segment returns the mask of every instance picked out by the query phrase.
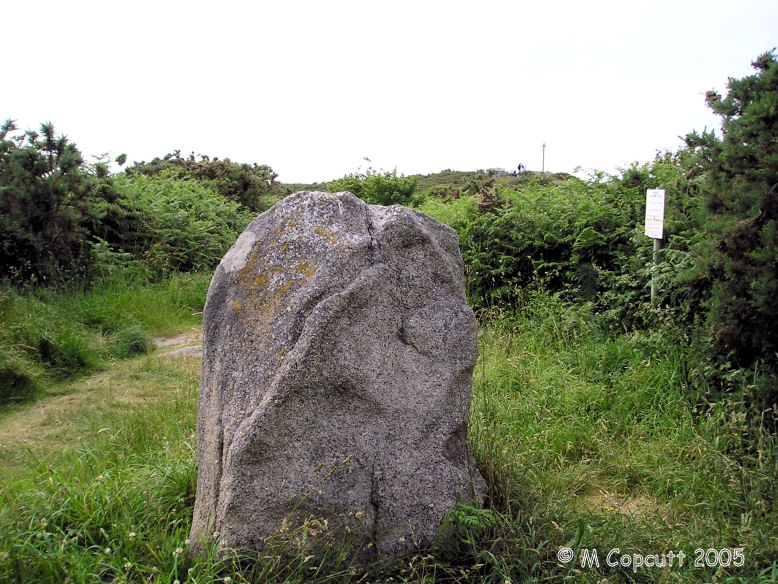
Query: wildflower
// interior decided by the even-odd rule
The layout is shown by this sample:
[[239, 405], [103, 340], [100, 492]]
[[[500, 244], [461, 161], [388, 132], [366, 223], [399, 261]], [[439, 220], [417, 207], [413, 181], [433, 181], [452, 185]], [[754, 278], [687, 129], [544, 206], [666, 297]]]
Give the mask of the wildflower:
[[105, 555], [111, 555], [112, 551], [110, 547], [106, 547], [104, 551]]
[[174, 552], [174, 556], [177, 557], [183, 554], [183, 550], [181, 547], [177, 547]]
[[223, 581], [226, 584], [230, 584], [232, 583], [232, 579], [230, 576], [226, 576]]
[[190, 545], [190, 540], [191, 539], [187, 538], [184, 543], [185, 543], [185, 546], [189, 547]]
[[137, 536], [138, 535], [134, 532], [130, 532], [128, 535], [128, 539], [132, 542], [136, 540]]
[[125, 563], [124, 566], [123, 566], [126, 571], [130, 570], [132, 567], [132, 563], [128, 561], [128, 562]]

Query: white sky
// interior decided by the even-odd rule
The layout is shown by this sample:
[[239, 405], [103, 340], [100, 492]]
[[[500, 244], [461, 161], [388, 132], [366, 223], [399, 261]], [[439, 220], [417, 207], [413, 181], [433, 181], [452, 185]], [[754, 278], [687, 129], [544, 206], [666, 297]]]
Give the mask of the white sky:
[[771, 0], [534, 1], [320, 0], [173, 2], [162, 0], [128, 2], [5, 0], [2, 4], [3, 38], [0, 119], [16, 119], [21, 129], [36, 128], [49, 120], [86, 155], [127, 153], [129, 161], [149, 160], [175, 150], [270, 165], [284, 182], [324, 181], [358, 170], [369, 156], [373, 167], [407, 174], [495, 167], [514, 168], [520, 161], [533, 171], [541, 169], [541, 144], [546, 143], [545, 170], [572, 172], [577, 166], [611, 172], [632, 162], [649, 162], [658, 150], [676, 149], [688, 131], [719, 126], [703, 103], [706, 89], [726, 89], [727, 78], [751, 74], [750, 61], [778, 44], [778, 2]]

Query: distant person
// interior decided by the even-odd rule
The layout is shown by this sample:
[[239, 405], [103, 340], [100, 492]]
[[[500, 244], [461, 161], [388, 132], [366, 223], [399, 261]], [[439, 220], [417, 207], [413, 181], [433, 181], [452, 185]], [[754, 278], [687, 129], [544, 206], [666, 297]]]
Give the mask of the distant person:
[[517, 174], [521, 174], [522, 173], [526, 170], [526, 167], [521, 163], [519, 163], [517, 169]]

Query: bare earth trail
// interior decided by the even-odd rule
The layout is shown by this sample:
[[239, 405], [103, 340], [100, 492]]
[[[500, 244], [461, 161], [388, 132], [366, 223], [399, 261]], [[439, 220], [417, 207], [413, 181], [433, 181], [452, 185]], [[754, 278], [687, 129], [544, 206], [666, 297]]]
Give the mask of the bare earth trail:
[[100, 412], [117, 409], [134, 410], [152, 405], [166, 389], [158, 384], [149, 384], [148, 379], [154, 369], [164, 361], [168, 367], [194, 369], [199, 373], [202, 334], [200, 328], [193, 328], [173, 337], [153, 339], [157, 350], [138, 358], [111, 363], [108, 369], [57, 387], [56, 391], [28, 404], [21, 405], [0, 415], [0, 481], [21, 464], [29, 464], [31, 457], [44, 461], [48, 455], [79, 446], [85, 431], [110, 431], [105, 428], [92, 429], [100, 419]]

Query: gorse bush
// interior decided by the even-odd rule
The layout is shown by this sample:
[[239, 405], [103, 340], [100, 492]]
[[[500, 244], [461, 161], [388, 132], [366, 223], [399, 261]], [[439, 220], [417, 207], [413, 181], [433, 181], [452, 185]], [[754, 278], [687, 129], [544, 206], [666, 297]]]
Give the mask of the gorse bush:
[[131, 176], [156, 176], [162, 174], [170, 178], [193, 179], [200, 181], [224, 197], [241, 204], [254, 213], [266, 210], [281, 195], [279, 186], [275, 181], [277, 176], [269, 166], [256, 164], [235, 163], [226, 158], [222, 160], [203, 155], [197, 161], [193, 152], [188, 158], [181, 157], [179, 150], [160, 158], [156, 158], [148, 163], [144, 162], [136, 163], [124, 171]]
[[729, 395], [743, 396], [753, 432], [765, 425], [774, 429], [778, 420], [778, 312], [774, 299], [778, 290], [778, 237], [776, 229], [778, 221], [778, 66], [773, 53], [765, 53], [753, 63], [756, 74], [740, 79], [730, 78], [726, 98], [713, 91], [706, 93], [707, 104], [722, 119], [721, 138], [713, 132], [691, 133], [686, 138], [686, 148], [661, 163], [655, 162], [670, 196], [666, 238], [667, 248], [651, 273], [660, 287], [659, 303], [665, 314], [706, 352], [711, 363], [705, 372], [710, 400]]

